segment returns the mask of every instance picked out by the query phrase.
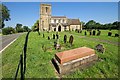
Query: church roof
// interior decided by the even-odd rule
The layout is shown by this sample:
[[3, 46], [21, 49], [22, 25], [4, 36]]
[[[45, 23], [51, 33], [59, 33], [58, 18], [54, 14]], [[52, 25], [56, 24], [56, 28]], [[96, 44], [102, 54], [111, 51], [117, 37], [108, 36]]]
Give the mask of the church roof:
[[80, 25], [80, 23], [79, 19], [68, 19], [68, 24], [71, 25]]
[[66, 18], [66, 16], [51, 16], [51, 18]]

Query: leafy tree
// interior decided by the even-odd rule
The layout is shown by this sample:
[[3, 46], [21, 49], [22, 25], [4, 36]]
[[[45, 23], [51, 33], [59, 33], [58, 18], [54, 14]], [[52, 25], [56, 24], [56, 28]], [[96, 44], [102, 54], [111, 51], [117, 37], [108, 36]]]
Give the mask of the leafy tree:
[[2, 28], [2, 34], [5, 35], [15, 33], [15, 29], [11, 27], [5, 27], [7, 28]]
[[120, 22], [117, 21], [113, 22], [112, 26], [113, 25], [112, 29], [119, 29], [120, 25]]
[[22, 24], [16, 24], [16, 28], [15, 26], [16, 30], [16, 32], [21, 33], [19, 32], [23, 32]]
[[32, 30], [35, 31], [37, 30], [35, 29], [39, 29], [39, 20], [37, 20], [32, 27]]
[[101, 24], [100, 23], [96, 23], [95, 25], [95, 29], [100, 29], [101, 28]]
[[5, 5], [1, 4], [0, 3], [0, 7], [2, 10], [1, 11], [3, 12], [0, 12], [1, 13], [3, 14], [0, 16], [0, 20], [1, 26], [0, 24], [0, 29], [4, 27], [5, 26], [4, 21], [9, 21], [10, 19], [10, 12], [9, 14], [10, 9], [9, 11], [8, 9]]
[[29, 26], [23, 26], [23, 31], [26, 32], [30, 31], [31, 30], [27, 27]]
[[95, 28], [96, 22], [93, 20], [88, 21], [85, 25], [85, 28], [90, 29], [91, 29]]

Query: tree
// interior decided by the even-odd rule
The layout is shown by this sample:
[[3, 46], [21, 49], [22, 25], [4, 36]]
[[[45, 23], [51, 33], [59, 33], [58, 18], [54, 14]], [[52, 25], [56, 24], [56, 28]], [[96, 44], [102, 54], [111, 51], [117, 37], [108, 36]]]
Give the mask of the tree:
[[91, 29], [95, 28], [96, 22], [93, 20], [88, 21], [85, 25], [85, 28], [90, 29]]
[[23, 31], [26, 32], [30, 31], [31, 30], [27, 27], [29, 26], [23, 26]]
[[16, 24], [16, 28], [15, 26], [16, 30], [16, 32], [19, 32], [17, 33], [22, 32], [23, 32], [22, 24], [18, 24], [20, 23]]
[[39, 29], [39, 20], [37, 20], [32, 27], [32, 30], [35, 31], [37, 30], [35, 29]]
[[2, 28], [2, 34], [5, 35], [15, 33], [15, 29], [11, 27], [5, 27], [7, 28]]
[[96, 29], [100, 29], [101, 28], [101, 24], [100, 23], [96, 23], [95, 26]]
[[0, 7], [2, 10], [2, 16], [0, 16], [0, 23], [3, 23], [0, 25], [0, 29], [4, 27], [5, 26], [4, 21], [9, 21], [10, 19], [10, 12], [9, 14], [10, 9], [9, 11], [8, 9], [5, 5], [1, 4], [0, 3]]

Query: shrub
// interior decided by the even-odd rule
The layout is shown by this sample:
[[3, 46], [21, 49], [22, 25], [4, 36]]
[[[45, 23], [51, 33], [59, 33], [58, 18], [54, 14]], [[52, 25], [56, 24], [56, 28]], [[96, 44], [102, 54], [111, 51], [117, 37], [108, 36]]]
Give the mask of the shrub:
[[5, 35], [11, 34], [15, 33], [15, 32], [14, 28], [10, 27], [7, 27], [2, 29], [2, 34]]

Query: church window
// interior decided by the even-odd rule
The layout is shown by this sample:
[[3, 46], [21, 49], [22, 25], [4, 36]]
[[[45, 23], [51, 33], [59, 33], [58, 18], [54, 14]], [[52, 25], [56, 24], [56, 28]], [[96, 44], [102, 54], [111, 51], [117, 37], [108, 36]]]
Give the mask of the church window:
[[48, 7], [46, 7], [46, 14], [48, 11]]

